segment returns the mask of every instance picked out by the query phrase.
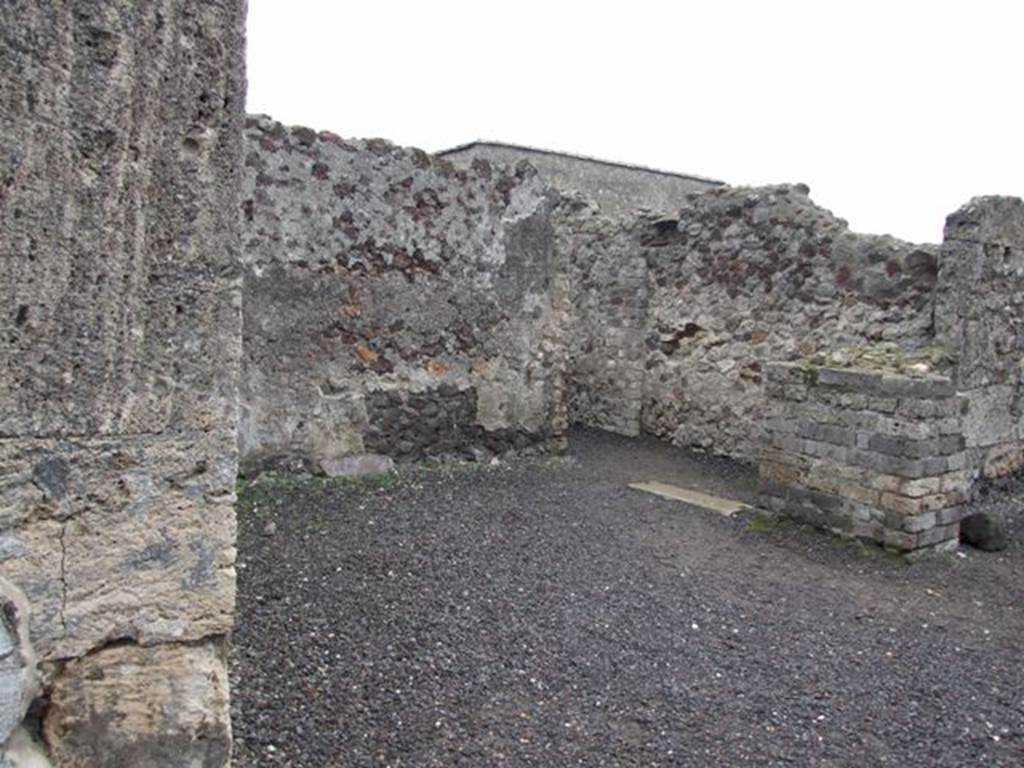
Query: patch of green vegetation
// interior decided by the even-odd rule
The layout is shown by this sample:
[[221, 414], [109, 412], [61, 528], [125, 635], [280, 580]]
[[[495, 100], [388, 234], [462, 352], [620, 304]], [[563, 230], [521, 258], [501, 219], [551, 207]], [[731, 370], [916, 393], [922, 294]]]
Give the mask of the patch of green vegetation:
[[950, 563], [956, 562], [956, 549], [949, 549], [940, 547], [928, 547], [910, 552], [899, 552], [894, 554], [900, 557], [905, 563], [912, 564], [924, 560], [938, 560]]
[[548, 453], [539, 458], [539, 463], [543, 466], [555, 469], [573, 466], [577, 461], [566, 452], [560, 452], [558, 453]]
[[811, 387], [818, 385], [819, 375], [819, 370], [815, 367], [808, 366], [801, 368], [801, 372], [804, 385]]
[[784, 529], [793, 526], [794, 522], [788, 518], [780, 515], [771, 515], [756, 513], [747, 518], [746, 532], [760, 534], [765, 534]]
[[427, 457], [417, 462], [414, 466], [416, 473], [426, 473], [439, 471], [451, 466], [452, 462], [439, 457]]
[[305, 475], [293, 475], [266, 472], [253, 479], [240, 479], [236, 485], [237, 507], [240, 512], [252, 512], [260, 507], [269, 505], [274, 499], [293, 494], [322, 496], [327, 495], [336, 495], [357, 496], [392, 490], [400, 483], [400, 476], [394, 473], [379, 474], [356, 477], [341, 477], [333, 478]]

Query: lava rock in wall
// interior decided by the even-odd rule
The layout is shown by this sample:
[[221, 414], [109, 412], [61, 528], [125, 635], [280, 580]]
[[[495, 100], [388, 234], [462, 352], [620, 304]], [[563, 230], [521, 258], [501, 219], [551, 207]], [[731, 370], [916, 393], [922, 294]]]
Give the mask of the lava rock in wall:
[[245, 130], [244, 235], [244, 366], [240, 446], [247, 469], [282, 466], [317, 470], [323, 462], [371, 452], [407, 461], [432, 455], [478, 456], [520, 445], [549, 449], [563, 445], [566, 422], [563, 394], [569, 312], [566, 255], [556, 249], [551, 221], [552, 196], [527, 164], [511, 169], [480, 162], [467, 171], [415, 149], [400, 148], [381, 140], [345, 140], [331, 133], [285, 127], [265, 117], [251, 117]]

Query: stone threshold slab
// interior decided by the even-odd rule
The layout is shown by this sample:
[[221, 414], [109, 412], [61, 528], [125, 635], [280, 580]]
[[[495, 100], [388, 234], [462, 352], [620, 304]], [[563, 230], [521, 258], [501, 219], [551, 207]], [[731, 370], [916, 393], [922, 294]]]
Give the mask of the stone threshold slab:
[[743, 510], [750, 509], [749, 505], [737, 501], [716, 496], [685, 488], [655, 481], [628, 484], [631, 488], [663, 497], [669, 499], [679, 501], [713, 511], [727, 517]]

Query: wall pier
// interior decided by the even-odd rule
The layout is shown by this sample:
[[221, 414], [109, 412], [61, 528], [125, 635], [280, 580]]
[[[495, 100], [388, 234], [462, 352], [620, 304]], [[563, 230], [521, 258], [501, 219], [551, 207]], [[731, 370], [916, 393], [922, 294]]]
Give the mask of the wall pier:
[[885, 371], [833, 368], [797, 363], [772, 363], [766, 368], [772, 417], [766, 423], [767, 441], [760, 458], [761, 500], [765, 508], [838, 533], [869, 539], [892, 549], [909, 550], [955, 543], [973, 480], [965, 449], [964, 422], [968, 401], [956, 392], [949, 377], [935, 376], [913, 377]]
[[0, 4], [0, 392], [0, 575], [22, 588], [32, 606], [31, 635], [41, 665], [44, 700], [41, 734], [57, 768], [226, 766], [231, 750], [224, 639], [233, 625], [234, 598], [237, 379], [241, 355], [239, 199], [241, 121], [244, 98], [244, 1], [161, 0], [157, 2], [105, 1]]

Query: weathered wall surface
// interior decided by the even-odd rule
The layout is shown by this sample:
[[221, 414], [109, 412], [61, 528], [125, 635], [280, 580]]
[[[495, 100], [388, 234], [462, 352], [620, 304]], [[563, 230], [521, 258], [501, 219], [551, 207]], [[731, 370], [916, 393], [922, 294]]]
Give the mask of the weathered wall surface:
[[[58, 766], [153, 765], [224, 765], [230, 746], [227, 699], [169, 695], [174, 686], [150, 686], [148, 654], [179, 656], [179, 670], [201, 660], [217, 673], [196, 681], [196, 688], [221, 685], [224, 669], [220, 649], [233, 622], [236, 380], [241, 354], [238, 225], [244, 2], [179, 0], [149, 3], [107, 2], [4, 3], [0, 9], [0, 454], [0, 574], [22, 588], [32, 605], [32, 636], [46, 672], [47, 694], [55, 701], [93, 701], [92, 711], [45, 725]], [[151, 727], [134, 733], [111, 706], [117, 701], [131, 701], [137, 718], [188, 719], [201, 708], [205, 726], [184, 735]], [[140, 657], [138, 674], [122, 674], [126, 656]], [[106, 679], [104, 700], [87, 694], [99, 678]], [[131, 760], [116, 744], [132, 742]]]
[[639, 244], [638, 229], [614, 222], [603, 216], [594, 204], [580, 197], [562, 196], [555, 215], [558, 248], [570, 256], [573, 293], [573, 330], [566, 340], [570, 350], [569, 418], [571, 422], [584, 424], [626, 435], [639, 435], [643, 400], [644, 362], [646, 356], [645, 331], [649, 292], [645, 254]]
[[1022, 390], [1024, 374], [1024, 201], [1018, 198], [985, 197], [974, 199], [947, 218], [941, 256], [935, 317], [937, 340], [954, 354], [959, 361], [955, 381], [970, 403], [965, 428], [972, 464], [990, 479], [1024, 468], [1024, 446]]
[[530, 446], [557, 447], [564, 439], [565, 338], [568, 320], [568, 290], [550, 219], [551, 197], [530, 167], [513, 171], [481, 161], [466, 171], [417, 150], [399, 148], [380, 140], [350, 141], [304, 128], [286, 128], [266, 118], [250, 118], [245, 135], [244, 226], [244, 367], [240, 443], [244, 462], [251, 467], [300, 464], [313, 469], [344, 456], [381, 453], [403, 461], [452, 452], [477, 457]]
[[[628, 222], [575, 217], [559, 220], [578, 241], [573, 253], [576, 280], [585, 282], [588, 272], [598, 277], [576, 296], [576, 334], [573, 340], [574, 417], [587, 423], [628, 433], [641, 431], [711, 451], [754, 461], [763, 442], [762, 423], [766, 413], [762, 366], [769, 360], [791, 360], [806, 354], [883, 340], [914, 348], [931, 342], [931, 305], [937, 270], [936, 247], [912, 245], [889, 237], [852, 234], [844, 222], [811, 202], [804, 186], [778, 186], [761, 188], [721, 188], [689, 196], [677, 216]], [[624, 358], [611, 358], [602, 340], [619, 335], [629, 338]], [[639, 423], [629, 429], [602, 416], [607, 413], [639, 414]], [[638, 409], [633, 394], [640, 378], [643, 398]], [[625, 281], [608, 272], [609, 268], [629, 273]], [[616, 361], [600, 375], [602, 358]], [[638, 356], [636, 338], [643, 338], [643, 353]]]
[[662, 212], [674, 212], [687, 193], [703, 191], [724, 185], [721, 181], [557, 152], [493, 142], [475, 142], [438, 153], [444, 157], [467, 167], [475, 160], [480, 159], [493, 163], [513, 166], [524, 159], [538, 170], [542, 178], [555, 189], [566, 194], [579, 193], [591, 199], [606, 216], [631, 217], [641, 208]]

